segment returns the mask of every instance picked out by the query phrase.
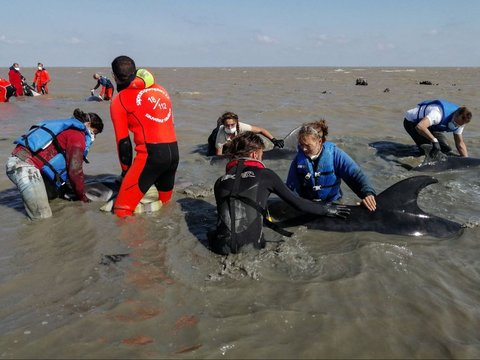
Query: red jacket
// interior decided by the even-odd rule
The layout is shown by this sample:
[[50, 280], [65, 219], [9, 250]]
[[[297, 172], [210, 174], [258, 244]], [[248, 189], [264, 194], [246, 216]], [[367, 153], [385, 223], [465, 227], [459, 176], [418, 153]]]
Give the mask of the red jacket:
[[12, 65], [9, 71], [9, 80], [11, 84], [15, 87], [16, 91], [16, 96], [21, 96], [23, 95], [22, 78], [23, 77], [19, 71], [15, 70]]
[[[118, 150], [118, 143], [129, 136], [129, 130], [133, 133], [135, 145], [135, 150], [137, 154], [147, 154], [146, 144], [172, 143], [176, 142], [176, 135], [174, 127], [174, 120], [171, 101], [168, 93], [163, 87], [155, 83], [147, 88], [143, 79], [137, 76], [129, 85], [126, 89], [120, 91], [112, 101], [110, 108], [111, 117], [114, 127], [117, 145]], [[121, 163], [122, 170], [127, 170], [130, 164], [125, 164]], [[121, 154], [118, 155], [122, 158]]]
[[8, 81], [4, 79], [0, 78], [0, 103], [4, 102], [8, 102], [9, 98], [13, 92], [13, 88], [9, 81]]
[[[65, 150], [68, 179], [73, 190], [80, 200], [85, 201], [89, 201], [85, 195], [84, 188], [83, 158], [86, 145], [84, 132], [77, 130], [69, 129], [60, 133], [57, 137], [60, 147]], [[44, 165], [42, 161], [37, 157], [32, 155], [29, 150], [19, 144], [12, 153], [13, 156], [20, 152], [24, 152], [20, 158], [28, 157], [24, 161], [29, 162], [39, 169], [41, 169]], [[52, 144], [38, 153], [42, 157], [47, 161], [54, 157], [58, 153], [54, 145]]]
[[34, 76], [33, 82], [40, 86], [41, 86], [49, 82], [50, 81], [50, 77], [48, 71], [44, 69], [40, 70], [37, 70]]

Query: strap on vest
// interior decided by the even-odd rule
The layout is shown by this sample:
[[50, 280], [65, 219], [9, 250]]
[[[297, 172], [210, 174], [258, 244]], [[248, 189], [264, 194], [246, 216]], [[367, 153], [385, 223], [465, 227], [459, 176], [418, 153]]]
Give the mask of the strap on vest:
[[[61, 179], [60, 175], [56, 170], [46, 159], [41, 156], [36, 152], [31, 151], [28, 140], [28, 136], [25, 135], [25, 143], [26, 147], [32, 154], [34, 156], [41, 160], [44, 165], [50, 168], [54, 175], [58, 183], [63, 185], [64, 181]], [[52, 138], [52, 143], [57, 151], [59, 153], [66, 159], [65, 151], [60, 145], [55, 134], [51, 130], [47, 128], [42, 125], [33, 125], [29, 130], [36, 129], [41, 129], [47, 132]], [[40, 151], [44, 149], [40, 149]]]

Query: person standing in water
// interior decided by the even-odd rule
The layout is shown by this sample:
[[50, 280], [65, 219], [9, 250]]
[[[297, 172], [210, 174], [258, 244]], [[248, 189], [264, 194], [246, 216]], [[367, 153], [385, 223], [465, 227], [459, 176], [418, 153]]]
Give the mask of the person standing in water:
[[[112, 70], [118, 93], [113, 99], [110, 106], [110, 113], [114, 128], [117, 147], [123, 178], [118, 196], [113, 207], [113, 212], [120, 217], [131, 216], [139, 202], [153, 184], [157, 187], [159, 199], [162, 203], [168, 202], [172, 196], [179, 156], [172, 106], [169, 94], [163, 87], [155, 83], [152, 74], [144, 69], [137, 70], [134, 60], [127, 56], [119, 56], [112, 61]], [[133, 132], [136, 156], [133, 158], [132, 144], [128, 133]]]
[[14, 63], [9, 69], [9, 80], [11, 84], [15, 87], [16, 91], [15, 97], [16, 96], [23, 96], [23, 83], [25, 79], [20, 72], [20, 67], [18, 63]]
[[50, 81], [50, 76], [47, 70], [44, 68], [42, 63], [38, 63], [37, 67], [37, 71], [35, 73], [33, 80], [32, 87], [34, 88], [36, 87], [37, 92], [43, 94], [48, 94], [49, 90], [48, 88], [48, 84]]

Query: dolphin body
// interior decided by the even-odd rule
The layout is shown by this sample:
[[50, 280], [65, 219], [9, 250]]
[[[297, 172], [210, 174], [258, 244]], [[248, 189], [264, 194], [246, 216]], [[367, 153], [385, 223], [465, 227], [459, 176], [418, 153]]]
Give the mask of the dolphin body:
[[[423, 152], [415, 145], [408, 145], [387, 141], [379, 141], [368, 144], [377, 150], [377, 154], [384, 160], [396, 163], [402, 167], [408, 170], [420, 172], [439, 172], [453, 170], [461, 170], [468, 169], [473, 167], [480, 166], [480, 158], [462, 157], [454, 155], [447, 155], [441, 154], [435, 159], [430, 157], [429, 155], [431, 148], [431, 144], [425, 144], [421, 146]], [[413, 166], [403, 163], [395, 158], [400, 157], [419, 157], [424, 155], [426, 154], [422, 163], [417, 166]]]
[[424, 149], [426, 155], [424, 160], [422, 164], [412, 168], [411, 171], [432, 172], [438, 172], [452, 170], [460, 170], [478, 166], [480, 165], [480, 158], [465, 157], [440, 154], [438, 158], [433, 159], [428, 155], [431, 148], [431, 145], [422, 145], [422, 149]]
[[411, 236], [430, 236], [438, 238], [443, 238], [451, 236], [460, 232], [462, 228], [461, 224], [433, 215], [426, 213], [418, 207], [417, 200], [418, 194], [424, 187], [439, 182], [434, 177], [423, 175], [405, 179], [388, 188], [376, 197], [377, 211], [371, 212], [363, 206], [357, 205], [347, 205], [351, 212], [349, 217], [345, 220], [337, 218], [317, 216], [298, 212], [283, 201], [275, 200], [271, 201], [268, 207], [270, 215], [275, 219], [282, 220], [277, 225], [285, 227], [304, 225], [309, 229], [340, 232], [372, 231], [385, 234], [391, 234]]
[[100, 102], [104, 100], [101, 97], [97, 96], [90, 96], [85, 98], [85, 101], [89, 101]]

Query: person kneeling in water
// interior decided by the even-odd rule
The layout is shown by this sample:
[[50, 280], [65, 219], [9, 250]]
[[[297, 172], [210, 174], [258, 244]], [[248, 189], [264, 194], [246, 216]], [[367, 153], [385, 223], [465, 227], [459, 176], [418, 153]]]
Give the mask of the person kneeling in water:
[[228, 154], [232, 159], [226, 166], [226, 174], [218, 179], [214, 186], [214, 190], [217, 206], [217, 222], [216, 229], [208, 233], [211, 250], [219, 254], [237, 253], [244, 245], [251, 244], [258, 249], [265, 247], [265, 240], [263, 234], [263, 223], [283, 235], [291, 236], [292, 234], [280, 228], [267, 219], [267, 200], [271, 193], [275, 194], [298, 210], [318, 215], [345, 218], [349, 215], [349, 209], [341, 205], [320, 203], [300, 198], [286, 187], [280, 178], [273, 170], [266, 168], [261, 161], [265, 146], [260, 136], [252, 132], [247, 131], [232, 139]]
[[6, 173], [9, 178], [17, 187], [20, 192], [28, 217], [33, 220], [49, 218], [53, 215], [48, 200], [64, 195], [69, 184], [79, 201], [85, 202], [89, 201], [85, 193], [84, 184], [83, 161], [88, 162], [86, 158], [90, 147], [96, 135], [102, 132], [104, 126], [101, 118], [95, 113], [85, 113], [79, 109], [75, 109], [72, 118], [56, 120], [45, 120], [31, 127], [29, 131], [15, 140], [16, 146], [7, 161], [6, 168]]

